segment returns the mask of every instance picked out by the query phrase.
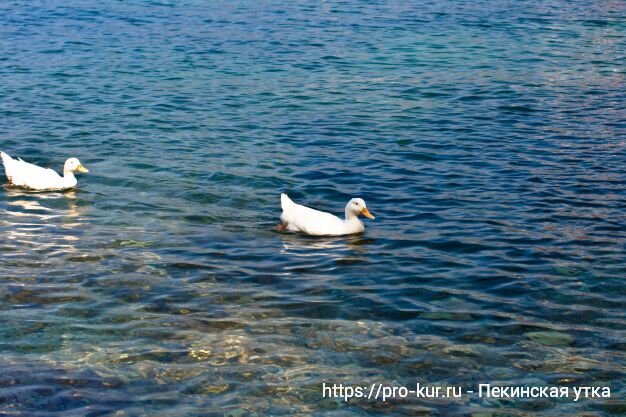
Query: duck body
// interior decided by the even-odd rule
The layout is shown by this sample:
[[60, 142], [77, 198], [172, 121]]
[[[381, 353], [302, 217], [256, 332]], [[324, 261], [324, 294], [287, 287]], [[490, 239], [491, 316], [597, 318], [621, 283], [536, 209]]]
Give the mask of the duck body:
[[364, 232], [364, 226], [357, 214], [362, 214], [370, 218], [374, 218], [367, 210], [363, 199], [352, 199], [346, 206], [346, 218], [342, 219], [330, 213], [317, 210], [301, 205], [297, 204], [290, 199], [284, 192], [281, 196], [281, 205], [282, 209], [280, 230], [305, 233], [305, 234], [321, 236], [333, 236], [360, 233]]
[[6, 176], [10, 184], [16, 186], [38, 191], [55, 190], [62, 190], [72, 188], [77, 185], [77, 180], [73, 172], [89, 172], [80, 162], [77, 158], [71, 158], [66, 161], [64, 167], [64, 175], [60, 176], [58, 173], [51, 169], [43, 168], [33, 164], [28, 163], [20, 159], [14, 159], [4, 152], [0, 152], [0, 156], [4, 166]]

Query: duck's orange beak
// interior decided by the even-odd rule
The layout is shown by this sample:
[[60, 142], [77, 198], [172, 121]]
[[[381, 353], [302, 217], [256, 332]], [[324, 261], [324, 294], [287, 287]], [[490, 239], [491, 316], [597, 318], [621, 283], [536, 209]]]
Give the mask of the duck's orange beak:
[[376, 218], [369, 212], [367, 208], [363, 208], [360, 213], [361, 214], [366, 217], [372, 220]]

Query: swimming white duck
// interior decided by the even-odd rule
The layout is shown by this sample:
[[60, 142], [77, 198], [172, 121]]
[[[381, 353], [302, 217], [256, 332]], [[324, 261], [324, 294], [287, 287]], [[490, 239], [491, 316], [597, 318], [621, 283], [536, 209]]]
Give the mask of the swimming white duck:
[[4, 152], [0, 152], [1, 157], [5, 168], [5, 173], [10, 184], [17, 186], [39, 191], [52, 190], [62, 190], [72, 188], [77, 185], [77, 181], [74, 175], [75, 171], [84, 173], [89, 172], [80, 162], [77, 158], [70, 158], [65, 162], [62, 178], [58, 173], [53, 170], [40, 167], [26, 162], [20, 159], [14, 159]]
[[279, 231], [286, 231], [302, 232], [311, 235], [345, 235], [349, 234], [360, 233], [364, 231], [364, 225], [358, 217], [359, 213], [370, 219], [374, 219], [374, 216], [369, 212], [363, 199], [359, 198], [354, 198], [349, 201], [345, 208], [345, 221], [332, 214], [320, 211], [304, 206], [297, 204], [290, 199], [284, 192], [281, 196], [281, 205], [283, 211], [281, 215], [281, 223], [277, 227]]

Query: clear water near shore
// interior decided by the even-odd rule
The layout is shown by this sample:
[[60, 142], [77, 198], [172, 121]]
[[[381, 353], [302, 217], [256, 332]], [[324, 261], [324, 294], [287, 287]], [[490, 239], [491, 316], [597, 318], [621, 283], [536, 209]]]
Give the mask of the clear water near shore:
[[[163, 1], [102, 2], [13, 2], [0, 4], [0, 150], [58, 170], [67, 156], [77, 156], [92, 172], [79, 177], [79, 189], [64, 193], [28, 193], [3, 188], [0, 199], [0, 413], [25, 416], [267, 416], [271, 415], [400, 416], [609, 416], [625, 414], [626, 292], [624, 288], [626, 144], [624, 73], [626, 7], [622, 2], [540, 1], [416, 2], [236, 2]], [[480, 383], [551, 386], [611, 386], [613, 399], [496, 401], [467, 395], [455, 400], [341, 401], [320, 398], [322, 383], [413, 385], [417, 383], [473, 389]], [[275, 233], [281, 191], [288, 191], [294, 200], [340, 214], [349, 197], [362, 196], [375, 216], [362, 236], [318, 238]]]

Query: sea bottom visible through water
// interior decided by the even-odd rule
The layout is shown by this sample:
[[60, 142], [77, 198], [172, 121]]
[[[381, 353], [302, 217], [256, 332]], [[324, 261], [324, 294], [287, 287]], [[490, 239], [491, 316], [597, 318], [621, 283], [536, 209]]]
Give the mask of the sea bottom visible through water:
[[[626, 6], [620, 1], [422, 1], [224, 2], [135, 0], [127, 2], [17, 0], [0, 4], [0, 151], [59, 172], [67, 158], [76, 157], [91, 171], [77, 176], [79, 186], [66, 192], [31, 193], [8, 186], [0, 190], [0, 416], [115, 416], [317, 416], [608, 417], [626, 415], [626, 307], [625, 274], [626, 141], [624, 71]], [[375, 219], [364, 219], [365, 233], [335, 238], [276, 232], [282, 191], [298, 203], [341, 216], [350, 198], [363, 197]]]

